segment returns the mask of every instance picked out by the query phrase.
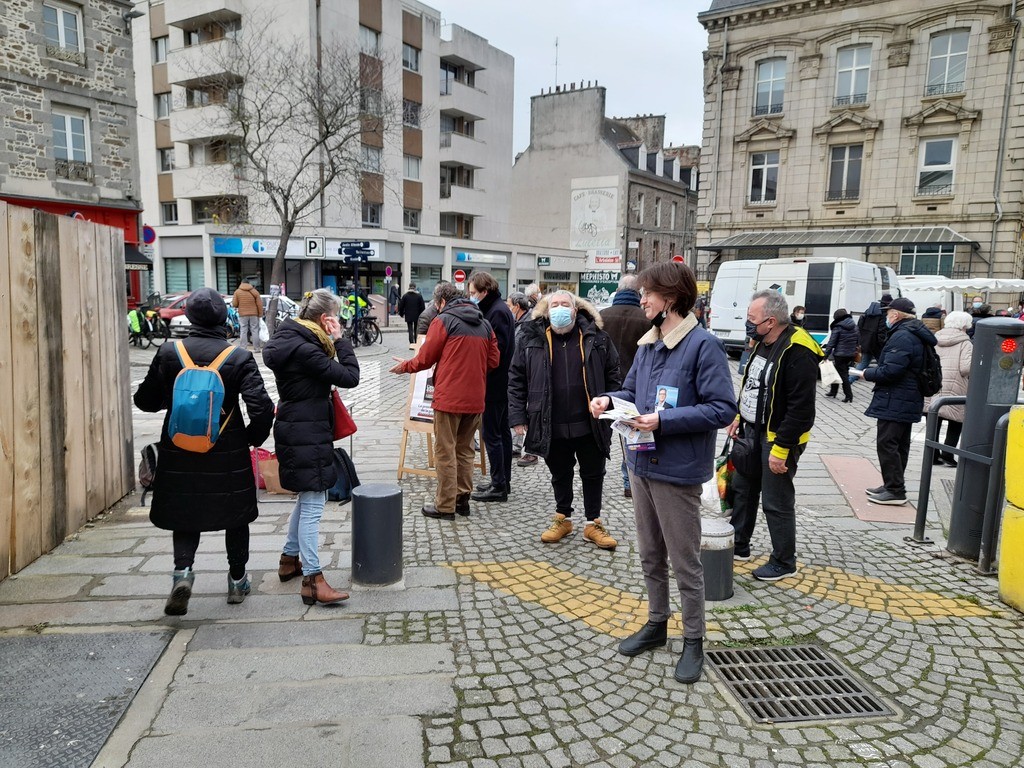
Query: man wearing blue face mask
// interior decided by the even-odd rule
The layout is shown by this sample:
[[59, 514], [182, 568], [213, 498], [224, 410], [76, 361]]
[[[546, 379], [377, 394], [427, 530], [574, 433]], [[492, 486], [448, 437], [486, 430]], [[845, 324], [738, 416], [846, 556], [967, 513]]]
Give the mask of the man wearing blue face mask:
[[615, 549], [616, 542], [605, 529], [600, 518], [606, 460], [609, 456], [610, 422], [594, 419], [590, 412], [590, 399], [597, 394], [618, 389], [621, 384], [618, 355], [610, 337], [602, 330], [603, 320], [592, 305], [566, 291], [558, 291], [537, 303], [532, 321], [525, 324], [517, 342], [509, 377], [509, 420], [518, 435], [525, 435], [524, 450], [543, 457], [551, 473], [555, 507], [554, 521], [541, 537], [543, 543], [555, 543], [572, 532], [574, 466], [579, 463], [586, 522], [584, 539], [603, 549]]

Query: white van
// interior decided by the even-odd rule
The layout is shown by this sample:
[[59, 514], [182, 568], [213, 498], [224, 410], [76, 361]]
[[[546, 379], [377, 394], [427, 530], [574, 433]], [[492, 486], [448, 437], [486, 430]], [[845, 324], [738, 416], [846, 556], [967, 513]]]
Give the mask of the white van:
[[898, 279], [894, 271], [868, 262], [844, 258], [806, 257], [794, 258], [727, 262], [721, 265], [712, 292], [712, 330], [730, 350], [739, 351], [746, 345], [745, 328], [746, 311], [752, 292], [764, 289], [778, 290], [784, 295], [791, 311], [797, 306], [805, 307], [804, 327], [820, 344], [827, 340], [834, 310], [844, 308], [857, 318], [872, 301], [878, 301], [883, 293], [898, 295]]

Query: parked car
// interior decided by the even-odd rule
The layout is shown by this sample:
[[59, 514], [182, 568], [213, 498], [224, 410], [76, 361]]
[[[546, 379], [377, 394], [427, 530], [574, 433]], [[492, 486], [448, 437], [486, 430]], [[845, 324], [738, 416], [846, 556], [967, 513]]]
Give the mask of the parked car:
[[[278, 297], [278, 323], [290, 317], [294, 318], [298, 316], [300, 307], [298, 303], [286, 296], [282, 295]], [[266, 321], [266, 313], [269, 307], [271, 297], [268, 295], [261, 295], [264, 308], [264, 318]]]
[[161, 318], [168, 323], [174, 318], [183, 315], [187, 298], [190, 292], [182, 293], [164, 297], [156, 308]]
[[[180, 338], [188, 336], [191, 323], [184, 313], [182, 308], [182, 314], [176, 316], [172, 318], [169, 325], [171, 336]], [[237, 315], [231, 306], [232, 297], [221, 294], [228, 308], [229, 316], [226, 324], [228, 327], [228, 338], [236, 338], [238, 334], [238, 328]]]

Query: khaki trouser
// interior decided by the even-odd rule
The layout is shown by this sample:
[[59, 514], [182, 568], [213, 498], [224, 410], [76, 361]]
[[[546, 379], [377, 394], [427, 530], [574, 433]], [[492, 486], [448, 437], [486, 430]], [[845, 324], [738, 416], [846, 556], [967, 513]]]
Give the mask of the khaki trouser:
[[435, 499], [436, 508], [439, 512], [454, 513], [457, 495], [470, 494], [473, 489], [472, 479], [475, 454], [473, 443], [474, 436], [480, 426], [481, 415], [452, 413], [434, 410], [434, 430], [435, 462], [437, 474], [437, 485]]

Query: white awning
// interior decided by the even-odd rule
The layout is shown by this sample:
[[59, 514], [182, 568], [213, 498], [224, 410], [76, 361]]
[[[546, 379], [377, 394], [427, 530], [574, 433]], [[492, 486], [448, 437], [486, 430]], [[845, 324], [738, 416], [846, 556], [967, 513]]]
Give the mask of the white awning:
[[794, 230], [756, 231], [736, 234], [705, 245], [698, 246], [698, 250], [721, 252], [727, 249], [737, 250], [809, 247], [858, 247], [908, 245], [969, 245], [976, 248], [978, 243], [948, 227], [890, 227], [886, 228], [861, 228]]

